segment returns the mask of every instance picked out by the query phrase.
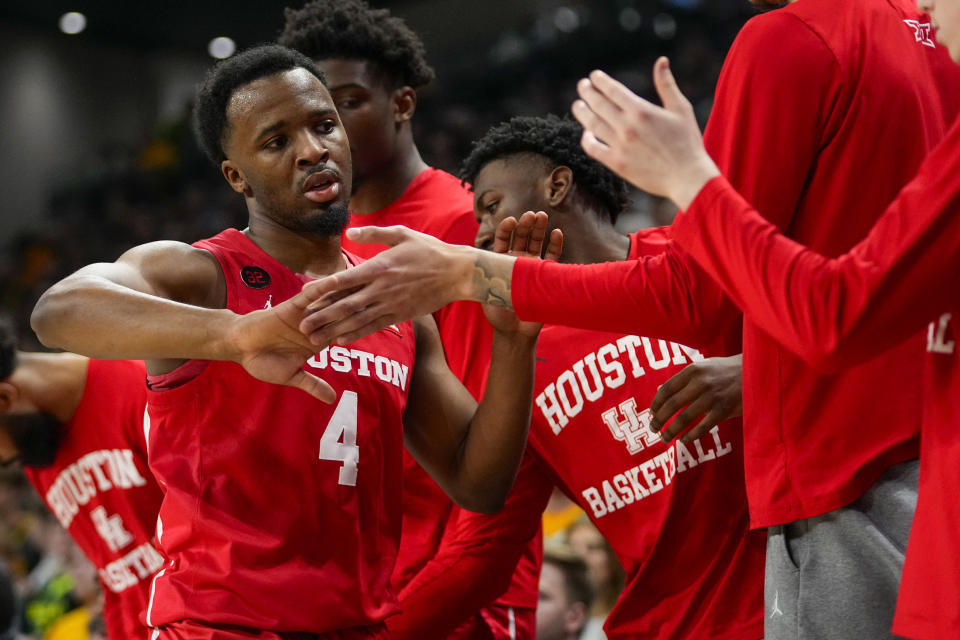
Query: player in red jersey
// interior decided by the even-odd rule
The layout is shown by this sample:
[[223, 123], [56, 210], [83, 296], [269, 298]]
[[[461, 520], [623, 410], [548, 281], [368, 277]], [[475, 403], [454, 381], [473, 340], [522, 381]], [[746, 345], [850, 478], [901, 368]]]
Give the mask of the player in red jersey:
[[69, 353], [47, 354], [18, 352], [11, 324], [0, 319], [0, 457], [7, 461], [18, 459], [27, 477], [54, 515], [97, 569], [104, 594], [103, 616], [110, 639], [145, 637], [148, 631], [139, 619], [147, 604], [150, 580], [165, 561], [154, 545], [154, 534], [162, 493], [148, 468], [144, 428], [146, 397], [144, 364], [130, 361], [101, 362]]
[[[170, 560], [155, 578], [146, 616], [156, 638], [340, 638], [387, 637], [383, 620], [398, 609], [388, 581], [395, 560], [400, 521], [401, 447], [403, 442], [459, 504], [476, 510], [497, 510], [511, 484], [524, 447], [529, 410], [537, 326], [518, 322], [511, 314], [490, 313], [495, 328], [490, 383], [479, 406], [446, 367], [433, 319], [427, 317], [389, 327], [366, 339], [318, 350], [296, 330], [310, 299], [299, 289], [313, 278], [353, 266], [357, 259], [339, 247], [352, 175], [346, 137], [319, 70], [304, 55], [276, 45], [254, 48], [217, 64], [198, 91], [194, 119], [200, 144], [248, 206], [251, 224], [245, 232], [229, 229], [194, 246], [160, 241], [131, 249], [114, 263], [89, 265], [55, 285], [40, 298], [31, 321], [43, 342], [103, 357], [140, 357], [148, 360], [150, 465], [165, 491], [157, 537]], [[531, 237], [542, 238], [545, 221], [531, 217], [516, 232], [518, 247]]]
[[[865, 238], [850, 251], [832, 260], [786, 237], [733, 189], [704, 150], [688, 103], [677, 88], [664, 59], [654, 68], [665, 110], [640, 100], [606, 77], [596, 77], [598, 94], [590, 104], [596, 115], [596, 130], [606, 144], [589, 143], [597, 157], [617, 167], [638, 185], [673, 198], [684, 210], [673, 227], [676, 239], [724, 288], [744, 311], [774, 339], [818, 368], [835, 371], [872, 359], [927, 323], [920, 493], [903, 575], [893, 632], [912, 638], [936, 639], [960, 635], [960, 557], [953, 538], [960, 516], [955, 494], [960, 487], [960, 362], [957, 357], [955, 316], [960, 310], [956, 285], [960, 267], [960, 119], [955, 121], [945, 140], [937, 146]], [[922, 0], [920, 8], [930, 13], [938, 42], [946, 46], [955, 62], [960, 63], [960, 3], [956, 0]]]
[[[802, 0], [752, 19], [741, 32], [726, 59], [705, 137], [708, 150], [745, 196], [792, 236], [833, 257], [846, 251], [862, 237], [943, 133], [956, 108], [957, 72], [929, 38], [929, 19], [906, 0]], [[752, 526], [769, 527], [766, 637], [794, 637], [797, 632], [873, 639], [888, 634], [916, 494], [921, 358], [919, 336], [863, 365], [827, 376], [775, 342], [747, 317], [744, 328], [745, 470]], [[416, 256], [420, 290], [431, 294], [415, 301], [390, 274], [338, 304], [365, 311], [335, 325], [329, 323], [344, 316], [337, 304], [305, 322], [304, 331], [328, 325], [314, 336], [321, 341], [337, 334], [351, 338], [360, 329], [456, 298], [478, 299], [488, 294], [486, 284], [496, 282], [504, 299], [504, 280], [512, 278], [509, 298], [523, 317], [598, 329], [641, 331], [689, 343], [678, 331], [707, 326], [707, 317], [690, 303], [717, 285], [677, 246], [662, 256], [625, 265], [555, 265], [471, 256], [437, 247], [442, 258], [432, 264], [426, 247], [414, 242], [382, 256], [407, 283], [417, 280], [400, 254]], [[377, 260], [317, 291], [359, 284], [384, 270]], [[883, 134], [894, 123], [910, 123], [912, 136]], [[871, 425], [867, 439], [847, 428], [854, 423]], [[371, 231], [366, 237], [383, 243], [386, 234]], [[871, 188], [863, 189], [859, 175], [870, 174]], [[486, 270], [487, 282], [473, 276], [476, 267]], [[895, 374], [911, 368], [905, 382]]]
[[[314, 59], [326, 78], [350, 143], [354, 178], [350, 201], [351, 227], [402, 225], [453, 244], [472, 245], [478, 229], [470, 193], [453, 174], [428, 166], [422, 159], [411, 131], [417, 104], [417, 92], [435, 78], [420, 38], [400, 19], [385, 9], [374, 9], [361, 0], [315, 0], [298, 9], [286, 9], [285, 26], [277, 41]], [[400, 591], [435, 554], [445, 531], [459, 515], [459, 509], [406, 451], [404, 460], [403, 522], [399, 555], [391, 583]], [[455, 302], [434, 313], [447, 361], [452, 370], [477, 399], [481, 397], [489, 365], [491, 330], [476, 302]], [[495, 638], [532, 640], [537, 599], [540, 546], [539, 538], [526, 550], [510, 587], [496, 603], [475, 617], [473, 627], [460, 629], [454, 638]], [[359, 244], [343, 238], [344, 248], [367, 259], [385, 248], [381, 245]]]
[[[510, 575], [509, 546], [522, 546], [539, 531], [541, 516], [555, 484], [581, 506], [608, 540], [626, 571], [627, 585], [605, 626], [607, 638], [695, 639], [718, 638], [754, 640], [763, 636], [763, 573], [765, 534], [749, 530], [743, 477], [742, 438], [739, 421], [717, 421], [729, 414], [717, 402], [703, 426], [708, 436], [690, 443], [666, 444], [648, 428], [652, 414], [646, 409], [658, 386], [692, 362], [705, 360], [698, 350], [655, 338], [546, 326], [538, 342], [534, 408], [526, 457], [504, 509], [494, 516], [461, 518], [455, 535], [408, 588], [407, 608], [393, 623], [409, 637], [439, 637], [446, 619], [482, 604], [476, 586]], [[624, 183], [580, 150], [581, 128], [574, 121], [551, 118], [517, 118], [493, 128], [475, 144], [464, 166], [463, 177], [474, 184], [476, 216], [483, 221], [476, 245], [492, 249], [495, 228], [505, 219], [532, 208], [546, 211], [552, 223], [562, 230], [566, 242], [562, 260], [589, 263], [638, 259], [663, 252], [669, 241], [668, 231], [658, 227], [623, 236], [613, 226], [627, 196]], [[718, 356], [737, 352], [740, 326], [716, 324], [710, 351]], [[734, 363], [734, 382], [723, 395], [728, 408], [739, 404], [739, 365]], [[436, 612], [436, 602], [443, 599], [443, 612]]]

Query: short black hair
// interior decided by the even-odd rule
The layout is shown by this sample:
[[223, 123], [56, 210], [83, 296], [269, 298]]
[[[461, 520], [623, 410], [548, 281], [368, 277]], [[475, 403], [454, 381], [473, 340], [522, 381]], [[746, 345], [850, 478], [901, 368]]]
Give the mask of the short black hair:
[[5, 380], [11, 376], [16, 367], [17, 361], [16, 355], [17, 345], [16, 332], [12, 321], [6, 316], [0, 314], [0, 381]]
[[218, 63], [209, 70], [204, 80], [197, 88], [193, 113], [194, 132], [199, 145], [208, 158], [217, 166], [226, 158], [223, 148], [223, 141], [229, 125], [226, 111], [230, 100], [237, 88], [261, 78], [298, 68], [303, 68], [315, 76], [326, 86], [325, 78], [313, 61], [300, 52], [277, 45], [263, 45], [248, 49]]
[[430, 83], [435, 77], [434, 69], [427, 63], [424, 44], [400, 17], [392, 16], [388, 9], [373, 9], [363, 0], [312, 0], [299, 9], [285, 8], [285, 25], [278, 39], [280, 44], [297, 50], [315, 60], [331, 58], [360, 59], [373, 62], [387, 75], [394, 88], [405, 85], [417, 89]]
[[470, 153], [464, 161], [460, 174], [463, 183], [473, 183], [482, 169], [492, 161], [519, 154], [535, 154], [543, 157], [556, 166], [565, 166], [571, 169], [575, 185], [580, 189], [582, 194], [592, 199], [608, 213], [611, 223], [615, 221], [628, 202], [628, 189], [625, 181], [599, 163], [588, 157], [580, 145], [583, 129], [576, 121], [550, 114], [544, 117], [516, 117], [494, 126], [482, 137], [473, 143]]

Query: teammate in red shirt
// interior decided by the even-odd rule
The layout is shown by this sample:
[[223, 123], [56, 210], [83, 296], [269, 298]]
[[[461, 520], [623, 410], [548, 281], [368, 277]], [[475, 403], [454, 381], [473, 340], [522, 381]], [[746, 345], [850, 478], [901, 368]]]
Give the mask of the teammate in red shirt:
[[[834, 257], [854, 246], [944, 133], [956, 107], [957, 72], [929, 37], [929, 20], [907, 0], [802, 0], [752, 19], [742, 30], [726, 59], [705, 138], [709, 151], [743, 194], [788, 234]], [[919, 336], [869, 362], [835, 375], [824, 375], [774, 341], [747, 317], [744, 324], [745, 470], [752, 526], [770, 528], [766, 637], [790, 637], [797, 632], [870, 638], [882, 637], [889, 629], [916, 492], [921, 360]], [[432, 262], [426, 248], [414, 242], [382, 258], [395, 267], [414, 257], [430, 284], [428, 296], [414, 300], [388, 276], [337, 304], [365, 310], [352, 320], [329, 324], [342, 316], [334, 307], [306, 321], [304, 330], [327, 325], [315, 338], [354, 337], [361, 326], [379, 327], [378, 315], [395, 318], [457, 298], [483, 299], [489, 284], [512, 278], [510, 297], [521, 316], [583, 327], [648, 333], [695, 345], [679, 331], [709, 327], [710, 316], [690, 303], [718, 286], [677, 247], [661, 256], [627, 265], [542, 265], [537, 262], [483, 259], [443, 250], [454, 259]], [[362, 270], [337, 280], [337, 286], [355, 286], [383, 268], [372, 260]], [[853, 423], [871, 425], [868, 439], [846, 428]], [[910, 127], [910, 136], [884, 132], [893, 124]], [[386, 235], [373, 231], [367, 238], [383, 243]], [[595, 136], [604, 140], [614, 132], [600, 129]], [[904, 382], [893, 373], [911, 369]], [[861, 176], [870, 175], [870, 188], [863, 188]], [[442, 282], [432, 275], [443, 271], [449, 278]], [[480, 265], [487, 281], [472, 273]]]
[[[960, 487], [960, 437], [960, 362], [957, 357], [955, 315], [960, 309], [956, 286], [960, 270], [960, 121], [955, 121], [945, 140], [937, 146], [861, 243], [832, 260], [784, 236], [723, 179], [701, 144], [691, 109], [676, 87], [665, 60], [659, 60], [655, 72], [665, 110], [635, 99], [604, 77], [596, 78], [608, 105], [597, 103], [596, 113], [605, 113], [607, 148], [597, 147], [597, 154], [615, 163], [619, 156], [623, 172], [637, 185], [671, 197], [685, 210], [674, 224], [675, 239], [722, 285], [746, 314], [774, 339], [818, 368], [837, 371], [871, 359], [927, 324], [920, 495], [905, 564], [893, 632], [910, 637], [930, 639], [960, 635], [960, 558], [953, 537], [960, 520], [956, 492]], [[960, 64], [960, 3], [955, 0], [926, 0], [919, 7], [930, 12], [939, 42], [947, 47], [954, 61]], [[625, 126], [631, 128], [630, 143], [611, 131]], [[622, 117], [608, 109], [615, 104]], [[661, 162], [643, 162], [654, 156]]]
[[19, 459], [27, 477], [52, 512], [97, 569], [104, 595], [103, 616], [110, 639], [143, 638], [149, 633], [139, 618], [146, 608], [151, 578], [165, 561], [155, 547], [154, 534], [162, 494], [147, 465], [144, 425], [146, 398], [143, 363], [127, 361], [98, 361], [68, 353], [48, 354], [17, 352], [11, 325], [0, 318], [0, 455], [4, 460]]
[[[439, 637], [447, 620], [483, 603], [477, 586], [510, 575], [510, 547], [521, 547], [540, 530], [541, 516], [555, 484], [581, 506], [610, 543], [626, 571], [627, 585], [604, 628], [608, 638], [694, 639], [719, 638], [757, 639], [763, 636], [763, 572], [765, 533], [749, 531], [743, 475], [740, 421], [709, 422], [705, 439], [667, 444], [649, 429], [651, 411], [645, 410], [658, 386], [689, 364], [705, 359], [698, 350], [654, 338], [549, 326], [543, 329], [538, 346], [534, 409], [526, 457], [504, 509], [494, 516], [461, 518], [456, 533], [405, 591], [407, 608], [392, 624], [408, 637]], [[517, 118], [493, 128], [475, 144], [462, 174], [475, 185], [475, 212], [482, 222], [476, 245], [487, 250], [493, 246], [495, 228], [506, 218], [531, 209], [544, 210], [565, 235], [563, 260], [587, 263], [638, 259], [663, 252], [669, 241], [667, 229], [646, 229], [625, 237], [612, 226], [626, 199], [624, 183], [584, 154], [579, 145], [581, 129], [574, 121], [549, 118]], [[711, 351], [718, 356], [737, 352], [740, 324], [717, 325]], [[736, 382], [725, 394], [739, 403], [739, 366], [734, 364]]]
[[[90, 265], [55, 285], [39, 301], [31, 321], [44, 342], [106, 357], [145, 357], [151, 378], [149, 405], [150, 463], [165, 491], [157, 537], [170, 560], [155, 578], [147, 615], [156, 638], [219, 638], [386, 637], [383, 619], [398, 609], [388, 582], [395, 558], [400, 526], [401, 438], [450, 495], [465, 507], [487, 511], [499, 509], [513, 479], [525, 444], [537, 326], [518, 322], [512, 314], [491, 310], [494, 333], [491, 379], [480, 407], [447, 368], [432, 318], [399, 323], [365, 339], [318, 350], [296, 330], [311, 299], [299, 289], [313, 278], [352, 266], [357, 259], [340, 248], [351, 176], [348, 142], [321, 74], [306, 56], [282, 47], [265, 45], [219, 62], [197, 92], [195, 122], [200, 142], [235, 191], [246, 197], [251, 223], [246, 231], [229, 230], [193, 246], [160, 241], [131, 249], [114, 263]], [[531, 235], [532, 224], [516, 234], [519, 246]]]
[[[412, 131], [419, 90], [435, 79], [420, 38], [399, 18], [384, 9], [373, 9], [360, 0], [315, 0], [298, 9], [288, 9], [279, 43], [304, 53], [315, 61], [327, 80], [350, 143], [354, 178], [350, 201], [351, 227], [402, 225], [452, 244], [472, 245], [478, 229], [470, 193], [455, 176], [427, 165], [420, 156]], [[391, 584], [400, 591], [435, 554], [445, 531], [458, 517], [459, 509], [406, 451], [404, 457], [403, 520], [400, 549]], [[482, 396], [489, 365], [491, 330], [476, 302], [456, 302], [437, 310], [434, 314], [449, 367], [478, 400]], [[475, 630], [460, 629], [455, 638], [485, 637], [532, 640], [537, 599], [540, 545], [538, 538], [525, 553], [511, 585], [495, 605], [474, 618]], [[359, 244], [343, 238], [343, 247], [361, 257], [370, 258], [384, 249], [383, 245]]]

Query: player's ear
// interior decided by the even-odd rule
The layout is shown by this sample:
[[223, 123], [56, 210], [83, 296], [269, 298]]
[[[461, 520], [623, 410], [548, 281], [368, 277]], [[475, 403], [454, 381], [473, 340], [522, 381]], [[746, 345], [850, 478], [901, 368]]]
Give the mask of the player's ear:
[[417, 100], [417, 95], [415, 90], [408, 86], [403, 86], [393, 92], [392, 97], [392, 101], [394, 112], [395, 123], [400, 124], [409, 121], [413, 116], [416, 108]]
[[223, 175], [234, 191], [246, 196], [252, 196], [252, 191], [244, 178], [242, 170], [229, 160], [224, 160], [221, 164], [221, 170]]
[[19, 392], [16, 386], [15, 386], [9, 382], [0, 382], [0, 415], [9, 412], [19, 397]]
[[566, 198], [570, 192], [573, 180], [571, 169], [565, 166], [558, 166], [550, 173], [547, 183], [547, 190], [546, 194], [547, 200], [552, 207], [557, 208]]

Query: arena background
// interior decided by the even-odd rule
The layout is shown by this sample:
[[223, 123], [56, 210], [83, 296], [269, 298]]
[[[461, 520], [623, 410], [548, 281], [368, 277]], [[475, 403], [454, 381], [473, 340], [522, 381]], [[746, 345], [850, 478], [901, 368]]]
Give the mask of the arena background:
[[[0, 4], [0, 124], [0, 195], [0, 308], [18, 323], [23, 348], [41, 349], [28, 326], [29, 313], [40, 293], [56, 280], [88, 262], [114, 259], [129, 246], [161, 238], [191, 242], [230, 226], [245, 227], [245, 206], [196, 149], [188, 123], [192, 88], [214, 61], [207, 49], [215, 37], [230, 37], [238, 49], [273, 40], [283, 23], [284, 0], [235, 0], [231, 2], [58, 2], [17, 0]], [[646, 97], [652, 97], [649, 69], [657, 55], [669, 55], [682, 89], [692, 100], [702, 124], [707, 120], [716, 79], [726, 51], [739, 28], [755, 12], [745, 0], [599, 0], [585, 3], [572, 0], [396, 0], [373, 2], [404, 18], [424, 40], [438, 79], [421, 94], [414, 126], [419, 147], [427, 163], [456, 173], [471, 141], [492, 125], [512, 115], [567, 114], [577, 80], [593, 68], [604, 68]], [[0, 483], [0, 554], [10, 567], [22, 596], [22, 630], [39, 639], [67, 610], [96, 600], [93, 572], [15, 471], [6, 471]], [[671, 206], [635, 193], [631, 213], [621, 217], [621, 226], [631, 229], [670, 221]], [[67, 11], [81, 12], [86, 18], [85, 30], [69, 36], [58, 25]]]

